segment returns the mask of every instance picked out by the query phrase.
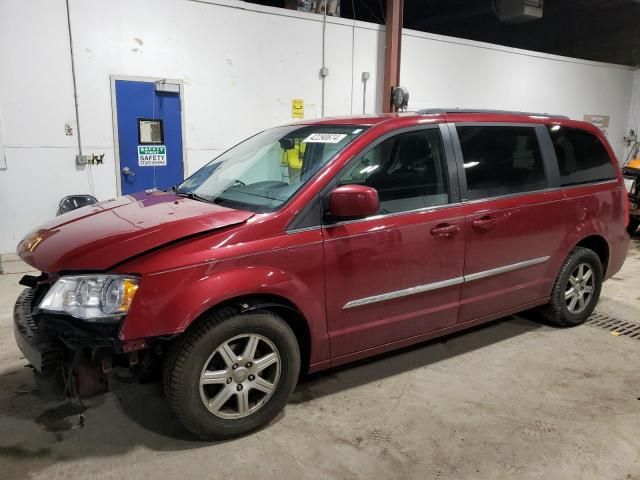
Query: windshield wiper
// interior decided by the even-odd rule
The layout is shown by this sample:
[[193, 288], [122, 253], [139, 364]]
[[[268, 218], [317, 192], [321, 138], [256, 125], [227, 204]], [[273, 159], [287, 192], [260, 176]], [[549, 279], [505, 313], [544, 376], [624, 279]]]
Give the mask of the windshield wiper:
[[213, 199], [199, 194], [194, 192], [176, 192], [176, 195], [183, 196], [181, 197], [189, 198], [194, 200], [201, 201], [208, 203], [215, 203]]

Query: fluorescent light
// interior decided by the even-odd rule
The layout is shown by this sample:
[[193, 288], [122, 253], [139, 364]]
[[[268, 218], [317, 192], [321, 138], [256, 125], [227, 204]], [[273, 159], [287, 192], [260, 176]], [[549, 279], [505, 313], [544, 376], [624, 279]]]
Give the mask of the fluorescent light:
[[362, 174], [369, 173], [373, 171], [378, 168], [378, 165], [374, 165], [372, 166], [368, 166], [363, 169], [358, 173]]

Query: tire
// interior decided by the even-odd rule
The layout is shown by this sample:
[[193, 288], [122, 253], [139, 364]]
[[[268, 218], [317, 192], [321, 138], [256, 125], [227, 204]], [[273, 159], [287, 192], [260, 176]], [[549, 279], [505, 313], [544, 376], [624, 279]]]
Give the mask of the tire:
[[[163, 378], [165, 393], [172, 409], [183, 425], [191, 432], [205, 440], [225, 440], [249, 433], [269, 423], [284, 407], [297, 382], [300, 369], [300, 352], [295, 334], [284, 320], [270, 311], [259, 310], [249, 313], [238, 313], [235, 309], [227, 308], [205, 315], [171, 346], [165, 360]], [[246, 354], [252, 344], [254, 355]], [[212, 384], [200, 385], [203, 378]]]
[[[600, 258], [593, 250], [577, 246], [569, 255], [565, 261], [556, 280], [551, 294], [550, 301], [543, 309], [543, 313], [549, 322], [562, 327], [568, 327], [580, 325], [588, 319], [597, 304], [601, 292], [603, 273]], [[583, 280], [571, 291], [572, 287], [579, 275], [581, 265], [583, 268]], [[578, 299], [571, 308], [573, 299], [577, 294], [579, 298], [581, 290], [584, 303], [583, 309]], [[591, 271], [589, 278], [585, 280], [587, 270]], [[590, 292], [583, 287], [593, 287]], [[571, 292], [571, 296], [567, 299], [566, 295]]]
[[629, 224], [627, 228], [627, 232], [632, 236], [636, 233], [637, 230], [640, 225], [640, 219], [632, 217], [631, 217], [629, 221]]

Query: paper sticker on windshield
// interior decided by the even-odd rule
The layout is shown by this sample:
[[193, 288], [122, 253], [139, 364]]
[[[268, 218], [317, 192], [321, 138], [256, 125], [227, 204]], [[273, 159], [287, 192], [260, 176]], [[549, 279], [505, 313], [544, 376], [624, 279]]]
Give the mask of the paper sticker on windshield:
[[313, 133], [303, 140], [304, 143], [338, 143], [347, 136], [346, 134], [330, 133]]

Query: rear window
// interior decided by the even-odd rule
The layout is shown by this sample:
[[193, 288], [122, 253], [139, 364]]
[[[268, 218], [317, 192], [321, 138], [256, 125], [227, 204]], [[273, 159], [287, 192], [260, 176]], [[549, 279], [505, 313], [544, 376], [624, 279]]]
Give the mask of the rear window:
[[610, 158], [604, 146], [596, 136], [584, 130], [563, 127], [559, 125], [549, 126], [549, 130], [557, 158], [562, 186], [566, 186], [615, 179], [615, 171]]
[[547, 184], [540, 148], [534, 128], [525, 126], [474, 126], [458, 126], [457, 128], [464, 160], [464, 169], [467, 186], [467, 197], [471, 200], [545, 189]]

